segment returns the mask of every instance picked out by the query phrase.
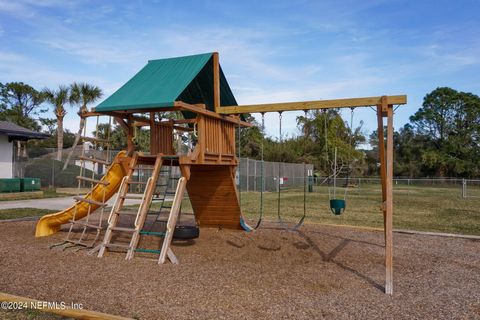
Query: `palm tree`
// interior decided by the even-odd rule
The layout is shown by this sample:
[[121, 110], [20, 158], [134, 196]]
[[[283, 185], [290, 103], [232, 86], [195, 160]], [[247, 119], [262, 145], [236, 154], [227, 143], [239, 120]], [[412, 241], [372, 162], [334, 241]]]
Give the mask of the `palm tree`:
[[86, 121], [84, 115], [88, 110], [87, 105], [96, 101], [101, 98], [103, 94], [101, 89], [99, 87], [85, 83], [73, 83], [70, 87], [70, 93], [69, 100], [70, 104], [79, 106], [79, 110], [78, 114], [80, 117], [80, 122], [78, 131], [76, 134], [72, 149], [68, 156], [63, 168], [65, 170], [77, 145], [78, 145], [82, 132], [85, 126]]
[[60, 161], [62, 160], [63, 141], [63, 132], [64, 134], [63, 125], [63, 120], [67, 112], [63, 105], [69, 101], [69, 89], [65, 86], [61, 86], [56, 90], [48, 89], [44, 89], [43, 91], [45, 98], [50, 104], [54, 106], [54, 113], [56, 117], [57, 121], [57, 160]]

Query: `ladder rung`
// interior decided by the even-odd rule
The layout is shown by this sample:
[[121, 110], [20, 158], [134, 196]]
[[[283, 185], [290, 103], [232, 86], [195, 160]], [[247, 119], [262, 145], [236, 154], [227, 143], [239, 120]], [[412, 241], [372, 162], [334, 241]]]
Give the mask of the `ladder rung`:
[[103, 164], [108, 166], [109, 165], [111, 164], [107, 161], [102, 159], [99, 159], [93, 158], [82, 156], [79, 157], [80, 160], [84, 160], [93, 162]]
[[149, 154], [138, 154], [138, 157], [136, 158], [141, 159], [156, 159], [157, 157], [156, 153], [155, 155]]
[[133, 233], [137, 230], [134, 228], [117, 227], [111, 227], [110, 229], [114, 231], [129, 232]]
[[107, 206], [107, 204], [105, 203], [99, 202], [88, 198], [84, 198], [80, 196], [74, 196], [73, 199], [77, 201], [84, 202], [95, 205], [100, 206]]
[[97, 229], [97, 230], [102, 229], [102, 227], [97, 225], [89, 224], [84, 222], [71, 220], [69, 222], [75, 225], [80, 225], [85, 227]]
[[135, 196], [129, 195], [121, 195], [123, 196], [119, 196], [124, 199], [130, 199], [141, 200], [144, 198], [142, 197]]
[[113, 243], [108, 243], [110, 244], [106, 244], [105, 247], [116, 247], [129, 249], [131, 248], [130, 245], [119, 244]]
[[151, 235], [155, 236], [164, 237], [166, 233], [164, 232], [159, 232], [151, 231], [141, 230], [140, 233], [142, 235]]
[[160, 250], [146, 249], [139, 248], [135, 249], [136, 252], [149, 253], [155, 253], [160, 254], [161, 252]]
[[147, 182], [139, 181], [128, 181], [125, 183], [130, 184], [139, 184], [146, 185]]
[[96, 142], [107, 144], [109, 143], [109, 140], [99, 138], [84, 136], [80, 137], [85, 141]]
[[105, 185], [105, 186], [109, 184], [109, 182], [95, 179], [85, 177], [81, 176], [79, 176], [75, 177], [79, 180], [95, 183]]
[[141, 170], [148, 170], [152, 171], [156, 168], [152, 167], [134, 167], [134, 170], [138, 171]]
[[120, 215], [137, 215], [138, 213], [138, 211], [116, 211], [115, 214]]

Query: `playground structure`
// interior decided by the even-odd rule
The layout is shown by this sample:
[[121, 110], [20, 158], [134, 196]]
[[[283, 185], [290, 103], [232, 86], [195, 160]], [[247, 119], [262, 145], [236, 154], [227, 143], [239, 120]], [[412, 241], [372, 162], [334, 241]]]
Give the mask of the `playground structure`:
[[[91, 179], [86, 181], [98, 183], [87, 196], [75, 198], [76, 204], [71, 208], [56, 214], [45, 216], [38, 222], [36, 236], [46, 236], [57, 232], [62, 224], [69, 223], [83, 227], [84, 233], [87, 228], [97, 229], [97, 235], [103, 226], [79, 222], [82, 217], [87, 217], [98, 208], [105, 208], [107, 199], [118, 193], [108, 219], [108, 226], [102, 242], [93, 249], [101, 258], [109, 248], [119, 246], [112, 242], [113, 233], [127, 233], [132, 241], [122, 248], [127, 250], [127, 259], [133, 258], [135, 252], [142, 251], [137, 248], [139, 237], [143, 235], [152, 235], [164, 238], [162, 250], [153, 252], [159, 253], [159, 263], [163, 263], [168, 257], [173, 263], [178, 261], [169, 247], [177, 220], [184, 191], [188, 192], [197, 224], [201, 227], [217, 227], [233, 229], [253, 229], [243, 220], [235, 179], [237, 164], [235, 137], [235, 127], [250, 127], [249, 123], [242, 121], [241, 114], [252, 113], [282, 112], [298, 110], [303, 111], [315, 109], [367, 107], [375, 106], [377, 114], [382, 187], [382, 210], [384, 218], [385, 250], [385, 292], [390, 295], [393, 291], [393, 262], [392, 225], [393, 203], [392, 195], [393, 161], [393, 107], [406, 103], [406, 96], [387, 96], [238, 106], [220, 66], [218, 52], [199, 55], [151, 61], [129, 81], [92, 111], [81, 114], [81, 117], [110, 116], [125, 130], [127, 138], [127, 150], [115, 158], [102, 180]], [[150, 205], [154, 201], [158, 184], [158, 176], [163, 168], [180, 167], [181, 177], [177, 182], [165, 232], [148, 231], [144, 228]], [[121, 227], [117, 225], [118, 219], [127, 212], [123, 209], [124, 200], [130, 197], [131, 187], [140, 184], [145, 185], [141, 197], [142, 203], [135, 213], [135, 221], [132, 227]], [[135, 152], [135, 131], [136, 127], [150, 127], [150, 155]], [[187, 154], [180, 154], [174, 150], [174, 132], [187, 132], [193, 134], [196, 141]], [[133, 178], [138, 170], [149, 170], [152, 174], [146, 183]], [[170, 119], [167, 114], [182, 114], [182, 119]], [[387, 118], [387, 131], [385, 140], [384, 118]], [[72, 244], [85, 245], [79, 240]]]

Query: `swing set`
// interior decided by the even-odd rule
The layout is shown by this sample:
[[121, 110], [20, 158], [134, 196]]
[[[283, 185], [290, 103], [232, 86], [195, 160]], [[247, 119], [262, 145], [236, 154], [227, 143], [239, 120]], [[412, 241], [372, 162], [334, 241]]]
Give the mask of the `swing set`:
[[[348, 131], [349, 131], [349, 149], [347, 169], [347, 174], [345, 182], [343, 198], [337, 197], [337, 178], [342, 168], [338, 170], [337, 155], [337, 147], [334, 148], [334, 159], [331, 165], [333, 172], [326, 177], [325, 181], [328, 181], [328, 190], [330, 210], [334, 215], [340, 215], [344, 213], [346, 209], [346, 203], [347, 193], [349, 189], [349, 181], [352, 163], [353, 135], [353, 131], [354, 107], [352, 107]], [[281, 210], [281, 195], [283, 178], [282, 167], [282, 163], [278, 161], [277, 193], [277, 221], [285, 230], [297, 230], [304, 222], [307, 215], [307, 179], [311, 177], [307, 176], [306, 162], [303, 162], [304, 171], [303, 182], [303, 213], [299, 220], [290, 228], [282, 217]], [[263, 220], [264, 208], [264, 142], [265, 138], [262, 134], [260, 153], [260, 165], [261, 163], [260, 174], [261, 183], [260, 190], [260, 198], [259, 217], [257, 221], [251, 228], [255, 230], [259, 228]], [[326, 161], [328, 162], [328, 128], [327, 113], [324, 111], [324, 128]], [[278, 112], [279, 130], [279, 142], [281, 146], [283, 142], [282, 125], [282, 111]], [[261, 132], [264, 133], [265, 127], [265, 112], [261, 112]], [[238, 127], [238, 158], [240, 158], [241, 127]], [[305, 129], [304, 136], [304, 156], [306, 153], [306, 145], [307, 133]], [[307, 118], [308, 111], [304, 109], [304, 117]], [[333, 188], [330, 184], [330, 180], [333, 180]], [[241, 188], [239, 188], [239, 194], [241, 199]], [[240, 178], [238, 183], [242, 184]]]
[[[260, 113], [262, 117], [262, 129], [265, 129], [264, 118], [266, 112], [279, 112], [280, 143], [282, 140], [282, 134], [281, 127], [282, 113], [288, 111], [298, 111], [338, 109], [351, 108], [350, 135], [350, 145], [353, 141], [353, 116], [355, 108], [371, 108], [376, 111], [378, 128], [380, 167], [380, 172], [382, 187], [382, 203], [380, 208], [383, 214], [384, 220], [385, 255], [385, 268], [386, 272], [385, 285], [385, 291], [388, 295], [393, 293], [393, 177], [393, 124], [394, 106], [406, 105], [407, 99], [406, 95], [386, 96], [360, 98], [293, 102], [219, 107], [215, 111], [221, 114], [230, 115], [252, 113]], [[333, 173], [330, 177], [333, 181], [333, 189], [329, 188], [330, 208], [331, 212], [336, 215], [342, 214], [346, 208], [346, 197], [349, 185], [349, 178], [351, 167], [351, 154], [349, 160], [345, 190], [343, 198], [337, 198], [337, 177], [339, 172], [337, 164], [337, 149], [335, 153], [333, 164]], [[306, 213], [306, 182], [304, 182], [304, 214], [293, 227], [288, 228], [283, 221], [281, 215], [281, 189], [279, 184], [277, 203], [277, 214], [279, 223], [288, 229], [294, 230], [300, 227], [305, 219]], [[253, 229], [258, 228], [262, 222], [263, 212], [263, 176], [260, 198], [260, 217]], [[328, 155], [327, 121], [325, 116], [325, 125], [326, 151]], [[263, 172], [263, 138], [262, 140], [261, 159]], [[384, 118], [387, 118], [386, 127], [388, 132], [384, 133]]]

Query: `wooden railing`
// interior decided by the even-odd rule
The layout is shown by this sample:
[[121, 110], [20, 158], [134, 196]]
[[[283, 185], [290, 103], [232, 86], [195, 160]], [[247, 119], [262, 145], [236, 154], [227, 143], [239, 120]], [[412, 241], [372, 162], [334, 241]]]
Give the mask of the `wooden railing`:
[[174, 155], [173, 144], [173, 124], [164, 123], [160, 124], [156, 123], [150, 127], [150, 144], [151, 148], [150, 153], [155, 154], [162, 153], [166, 155]]
[[198, 144], [197, 148], [200, 148], [198, 155], [198, 163], [209, 164], [235, 164], [235, 124], [215, 118], [202, 115], [197, 115], [198, 131]]

